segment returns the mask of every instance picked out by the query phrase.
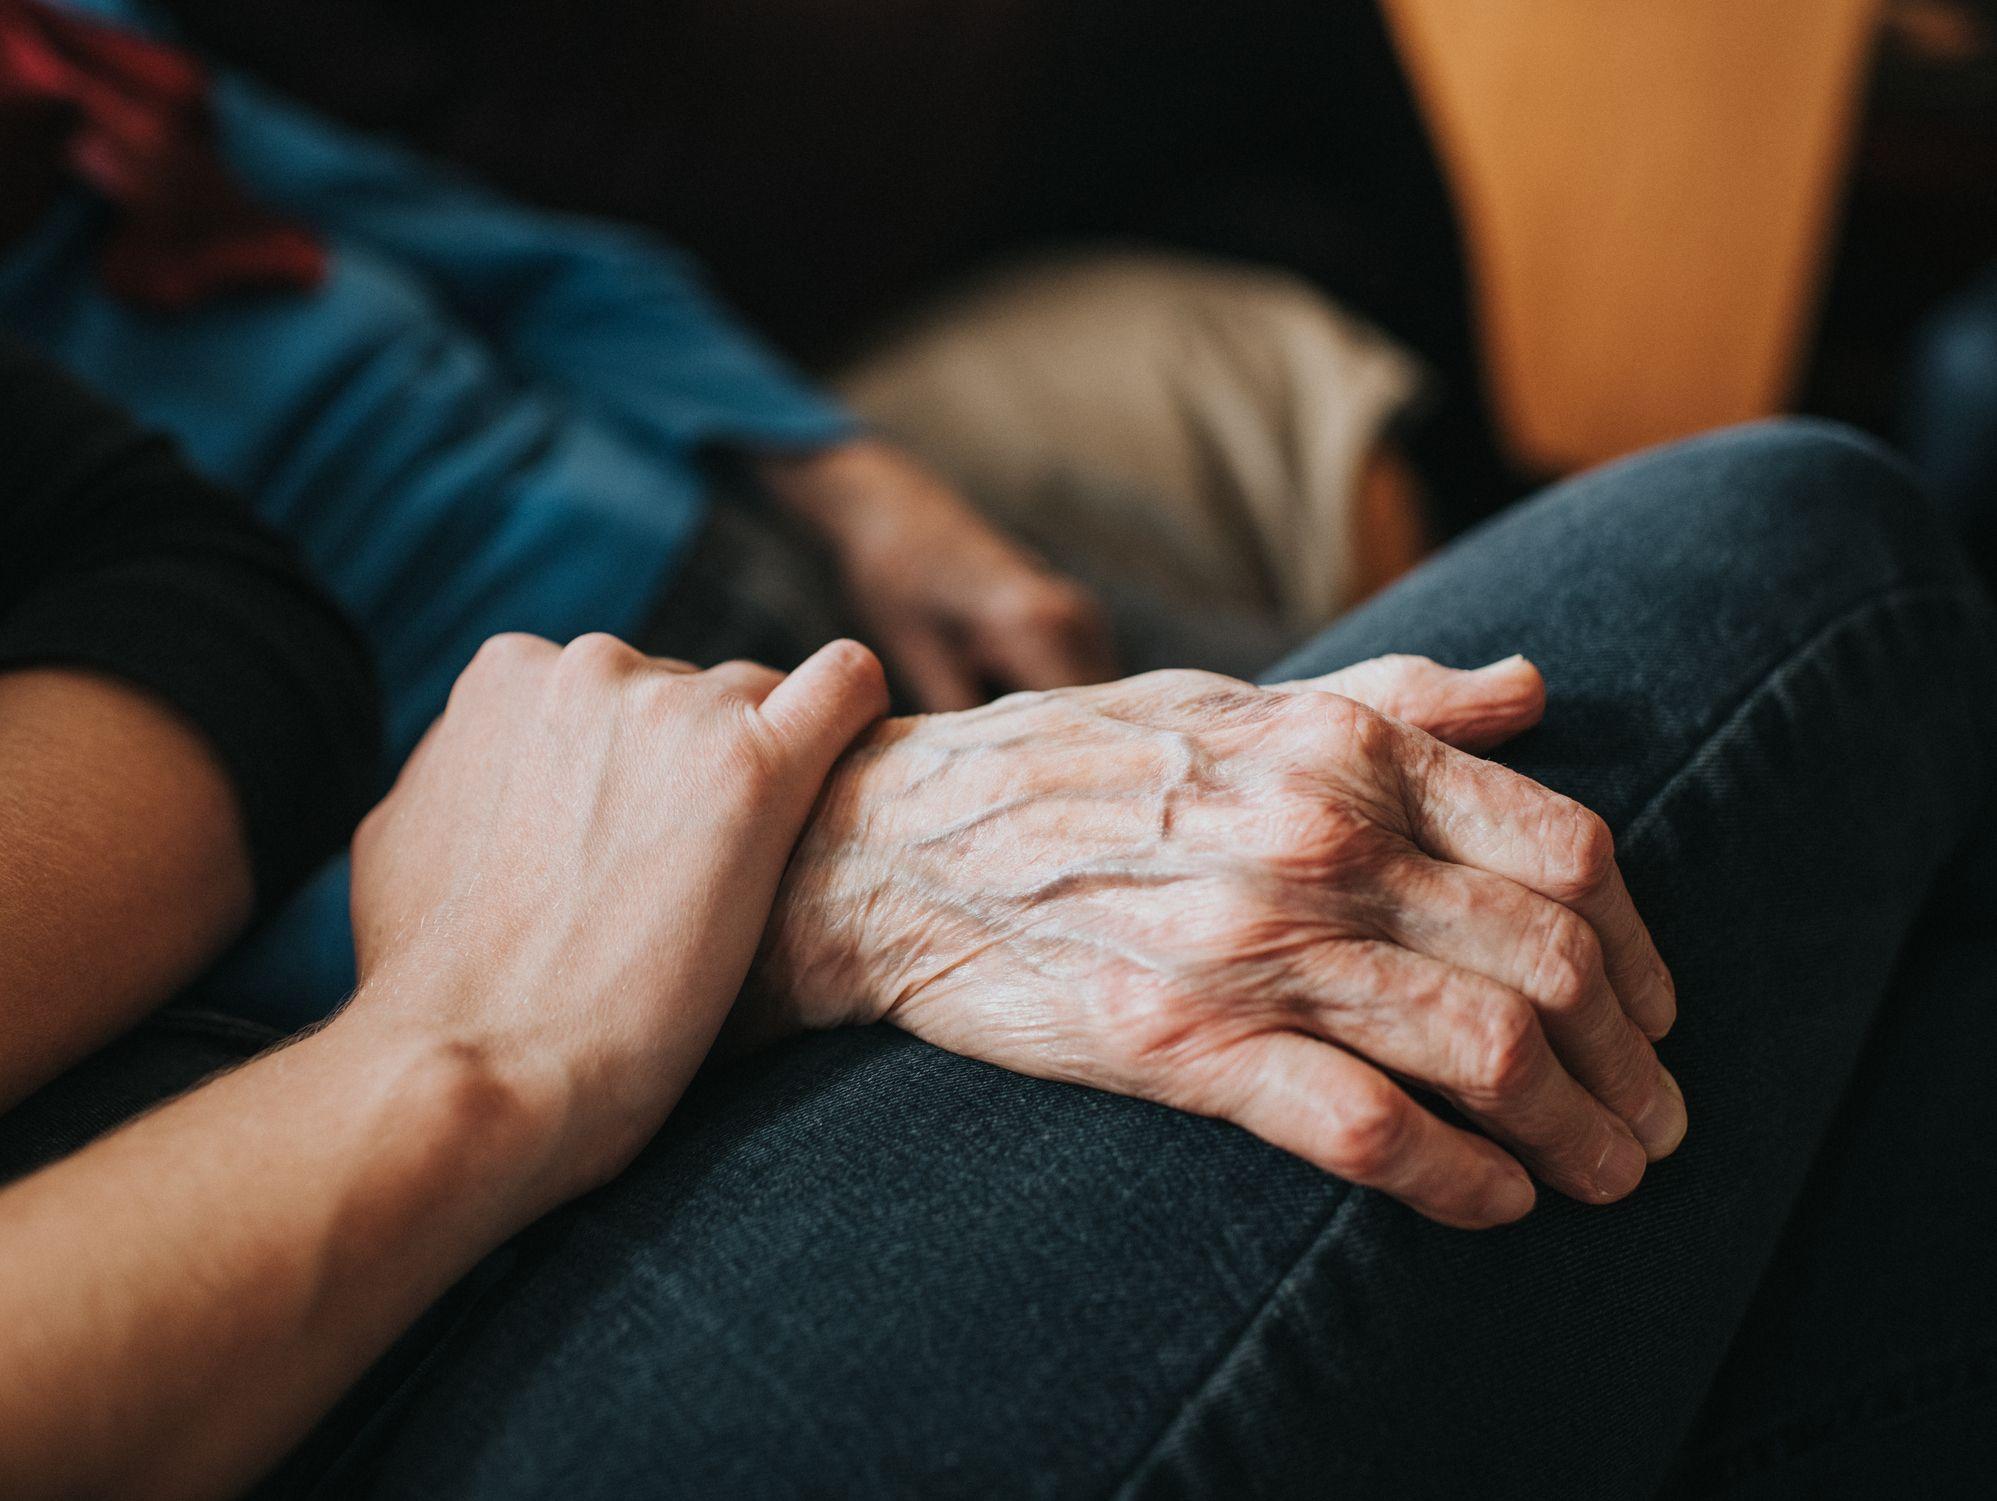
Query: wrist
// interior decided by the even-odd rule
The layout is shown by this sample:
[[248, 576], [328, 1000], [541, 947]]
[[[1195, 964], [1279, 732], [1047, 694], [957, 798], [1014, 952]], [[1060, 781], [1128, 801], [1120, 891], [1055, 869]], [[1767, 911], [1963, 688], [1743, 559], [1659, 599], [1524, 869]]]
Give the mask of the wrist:
[[730, 1025], [733, 1038], [757, 1044], [794, 1031], [868, 1024], [881, 1019], [891, 1007], [894, 991], [889, 961], [899, 946], [894, 935], [900, 904], [889, 877], [893, 860], [883, 858], [894, 837], [887, 826], [892, 800], [881, 751], [900, 737], [902, 720], [880, 724], [834, 766], [788, 866], [743, 994], [745, 1018]]
[[879, 438], [863, 436], [811, 452], [764, 456], [751, 465], [757, 479], [776, 505], [838, 546], [863, 549], [904, 540], [905, 524], [899, 508], [884, 502], [906, 494], [915, 475], [910, 460]]
[[497, 1217], [510, 1222], [498, 1232], [505, 1234], [608, 1177], [614, 1168], [592, 1175], [585, 1154], [575, 1151], [578, 1089], [545, 1059], [525, 1057], [466, 1026], [448, 988], [431, 979], [389, 973], [370, 977], [351, 1001], [327, 1026], [296, 1044], [347, 1076], [353, 1099], [381, 1102], [407, 1139], [423, 1142], [443, 1174], [475, 1191]]

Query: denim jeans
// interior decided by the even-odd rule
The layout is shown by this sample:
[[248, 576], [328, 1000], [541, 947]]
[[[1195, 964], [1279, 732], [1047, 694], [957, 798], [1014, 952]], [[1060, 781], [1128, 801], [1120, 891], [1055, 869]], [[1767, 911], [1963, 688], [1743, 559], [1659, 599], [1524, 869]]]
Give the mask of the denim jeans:
[[524, 1234], [438, 1327], [405, 1344], [321, 1493], [382, 1498], [715, 1496], [1548, 1497], [1871, 1494], [1890, 1483], [1953, 1496], [1959, 1474], [1997, 1462], [1997, 1281], [1983, 1271], [1997, 1232], [1997, 1094], [1986, 1082], [1997, 1048], [1996, 626], [1985, 596], [1900, 467], [1827, 426], [1770, 424], [1643, 455], [1563, 486], [1468, 537], [1274, 671], [1287, 678], [1398, 650], [1468, 666], [1522, 650], [1546, 671], [1549, 716], [1503, 758], [1603, 812], [1617, 831], [1622, 868], [1680, 984], [1681, 1021], [1661, 1049], [1689, 1097], [1691, 1135], [1625, 1204], [1593, 1209], [1551, 1195], [1520, 1225], [1477, 1234], [1444, 1229], [1221, 1125], [1120, 1097], [1015, 1076], [877, 1027], [802, 1038], [705, 1077], [627, 1174]]

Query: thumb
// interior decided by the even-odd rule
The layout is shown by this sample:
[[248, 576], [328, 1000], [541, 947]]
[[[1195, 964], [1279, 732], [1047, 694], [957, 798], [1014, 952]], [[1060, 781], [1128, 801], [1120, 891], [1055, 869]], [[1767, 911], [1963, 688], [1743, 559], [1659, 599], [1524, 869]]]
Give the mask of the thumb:
[[804, 759], [808, 768], [821, 779], [857, 736], [889, 711], [888, 693], [881, 663], [872, 651], [857, 641], [839, 638], [822, 647], [780, 682], [763, 701], [759, 712]]
[[1369, 660], [1317, 678], [1273, 685], [1277, 691], [1324, 691], [1347, 697], [1408, 723], [1461, 750], [1479, 751], [1491, 748], [1537, 725], [1545, 710], [1545, 683], [1537, 667], [1519, 655], [1473, 670], [1450, 668], [1418, 655], [1390, 655]]

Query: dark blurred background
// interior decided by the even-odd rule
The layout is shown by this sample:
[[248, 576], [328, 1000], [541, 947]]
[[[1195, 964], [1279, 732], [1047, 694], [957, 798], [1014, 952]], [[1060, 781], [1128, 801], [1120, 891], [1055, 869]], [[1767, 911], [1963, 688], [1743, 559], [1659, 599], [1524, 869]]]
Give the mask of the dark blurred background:
[[[1504, 53], [1481, 61], [1478, 35], [1424, 0], [1245, 0], [1225, 6], [1176, 0], [566, 0], [171, 0], [194, 38], [341, 117], [398, 133], [529, 199], [652, 225], [704, 258], [722, 291], [806, 363], [836, 363], [893, 314], [970, 269], [1022, 247], [1085, 238], [1137, 238], [1259, 259], [1297, 270], [1422, 353], [1444, 390], [1416, 457], [1465, 521], [1536, 478], [1704, 421], [1687, 400], [1818, 410], [1891, 432], [1912, 334], [1928, 311], [1997, 259], [1997, 0], [1804, 0], [1797, 14], [1826, 31], [1822, 60], [1743, 96], [1738, 37], [1705, 69], [1695, 43], [1588, 61], [1606, 50], [1576, 19], [1601, 9], [1553, 0], [1514, 0]], [[1734, 240], [1691, 224], [1664, 264], [1686, 285], [1657, 289], [1657, 271], [1630, 271], [1623, 307], [1544, 310], [1538, 302], [1598, 294], [1533, 286], [1532, 246], [1601, 229], [1603, 256], [1617, 255], [1615, 205], [1585, 175], [1704, 174], [1698, 143], [1670, 137], [1672, 109], [1593, 118], [1585, 85], [1651, 92], [1689, 114], [1740, 111], [1743, 130], [1808, 120], [1795, 174], [1705, 211], [1796, 220], [1768, 229], [1767, 303], [1800, 310], [1749, 336], [1707, 331], [1753, 369], [1680, 393], [1645, 314], [1696, 327], [1698, 287], [1743, 278], [1742, 256], [1701, 268], [1702, 246], [1718, 258]], [[1476, 107], [1480, 69], [1547, 112], [1508, 164]], [[1595, 132], [1633, 137], [1563, 164], [1544, 147]], [[1686, 31], [1738, 10], [1701, 1], [1661, 9]], [[1612, 405], [1563, 425], [1563, 380]], [[1416, 40], [1424, 25], [1449, 66], [1425, 71]], [[1469, 152], [1446, 150], [1452, 89]], [[1541, 349], [1505, 339], [1513, 326], [1548, 330]], [[1593, 329], [1588, 347], [1558, 348], [1563, 328]], [[1710, 323], [1738, 318], [1716, 301]]]

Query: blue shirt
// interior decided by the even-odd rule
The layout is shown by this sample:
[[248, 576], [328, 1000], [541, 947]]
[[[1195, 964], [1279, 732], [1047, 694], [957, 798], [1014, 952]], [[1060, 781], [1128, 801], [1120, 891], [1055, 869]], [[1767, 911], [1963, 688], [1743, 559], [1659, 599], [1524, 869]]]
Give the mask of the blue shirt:
[[[850, 437], [854, 424], [724, 314], [683, 257], [635, 231], [516, 207], [398, 148], [300, 111], [241, 77], [220, 75], [213, 97], [221, 150], [251, 198], [314, 227], [331, 250], [330, 275], [314, 292], [231, 296], [184, 314], [149, 313], [108, 296], [94, 270], [106, 208], [78, 195], [0, 256], [0, 322], [151, 426], [176, 434], [195, 466], [236, 490], [297, 544], [315, 575], [356, 619], [378, 654], [393, 771], [443, 706], [453, 679], [488, 635], [520, 629], [562, 641], [589, 630], [629, 631], [669, 579], [705, 512], [705, 479], [696, 458], [709, 445], [806, 449]], [[208, 998], [286, 1023], [324, 1014], [353, 984], [344, 861], [324, 874], [205, 984]], [[65, 0], [75, 10], [160, 32], [131, 0]]]

